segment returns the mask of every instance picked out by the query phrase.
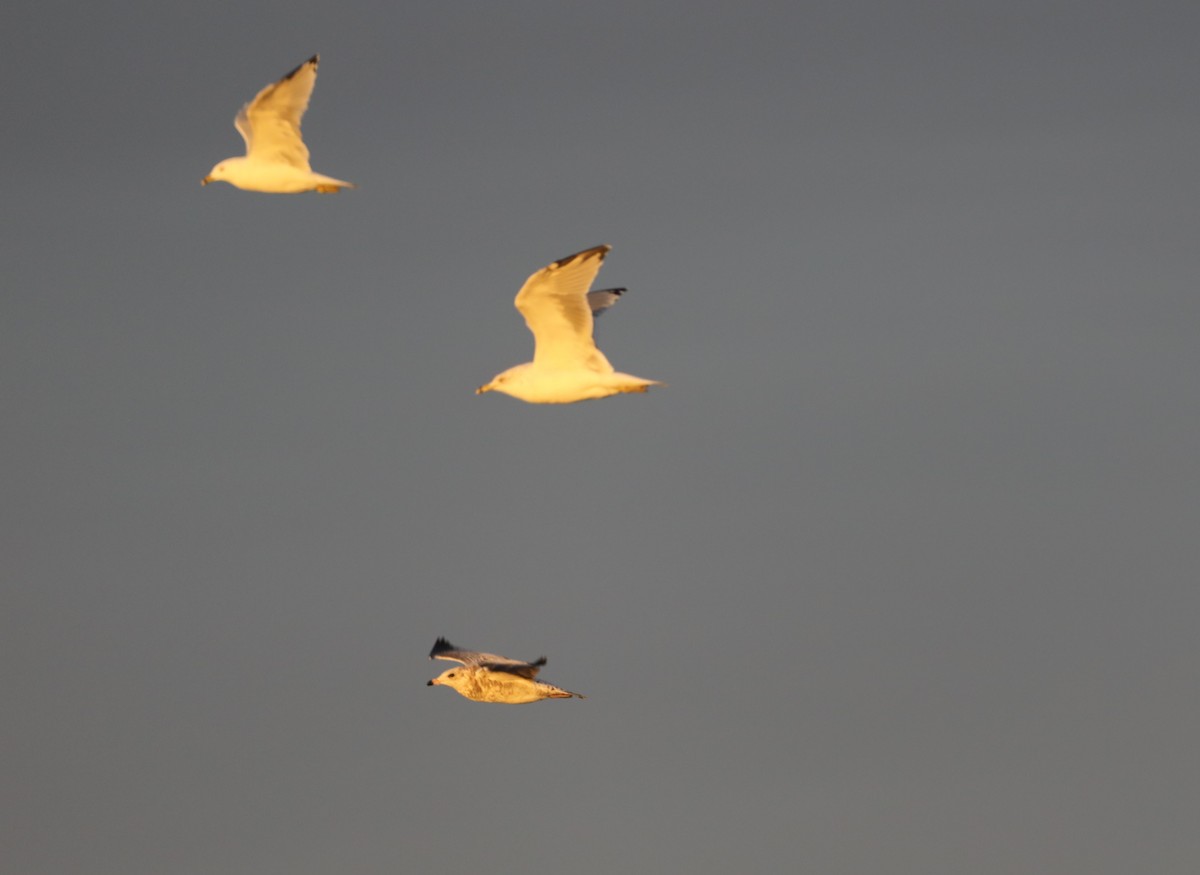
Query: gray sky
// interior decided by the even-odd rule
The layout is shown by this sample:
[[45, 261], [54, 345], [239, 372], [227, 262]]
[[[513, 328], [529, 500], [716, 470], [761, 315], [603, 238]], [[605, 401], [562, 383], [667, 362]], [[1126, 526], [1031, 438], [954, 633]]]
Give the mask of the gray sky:
[[[37, 3], [7, 15], [3, 75], [2, 483], [3, 842], [10, 871], [62, 875], [729, 872], [1192, 875], [1200, 864], [1198, 430], [1198, 10], [1194, 3], [321, 3], [125, 4]], [[553, 259], [602, 242], [614, 245], [597, 283], [630, 288], [597, 332], [616, 367], [670, 384], [649, 394], [547, 409], [471, 390], [532, 350], [511, 298], [526, 276]], [[241, 152], [231, 121], [241, 102], [318, 50], [323, 66], [305, 128], [316, 169], [362, 186], [339, 196], [262, 196], [198, 182], [217, 160]], [[445, 666], [425, 660], [436, 636], [515, 657], [550, 656], [544, 677], [590, 698], [520, 707], [483, 706], [424, 684]]]

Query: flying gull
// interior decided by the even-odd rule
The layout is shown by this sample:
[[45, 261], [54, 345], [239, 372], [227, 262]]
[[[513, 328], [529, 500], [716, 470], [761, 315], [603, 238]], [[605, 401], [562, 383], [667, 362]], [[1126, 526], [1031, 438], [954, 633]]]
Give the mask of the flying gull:
[[354, 184], [313, 172], [309, 163], [309, 151], [302, 139], [300, 125], [315, 85], [319, 56], [315, 55], [276, 82], [262, 89], [253, 100], [242, 107], [235, 120], [235, 126], [246, 142], [246, 156], [227, 158], [216, 165], [201, 184], [223, 180], [240, 189], [271, 193], [296, 193], [313, 190], [322, 193], [334, 193], [343, 188], [355, 188]]
[[593, 341], [593, 317], [616, 302], [625, 289], [588, 290], [611, 247], [603, 244], [556, 261], [530, 276], [516, 296], [515, 304], [535, 338], [534, 361], [509, 368], [476, 390], [476, 394], [498, 391], [530, 403], [569, 403], [623, 393], [646, 392], [648, 388], [662, 383], [616, 371]]
[[428, 686], [443, 685], [449, 687], [470, 700], [482, 702], [516, 704], [529, 703], [548, 698], [586, 697], [535, 679], [540, 669], [547, 661], [544, 656], [532, 662], [515, 660], [493, 654], [458, 649], [443, 637], [439, 637], [430, 652], [430, 659], [441, 659], [461, 663], [460, 667], [448, 669], [427, 682]]

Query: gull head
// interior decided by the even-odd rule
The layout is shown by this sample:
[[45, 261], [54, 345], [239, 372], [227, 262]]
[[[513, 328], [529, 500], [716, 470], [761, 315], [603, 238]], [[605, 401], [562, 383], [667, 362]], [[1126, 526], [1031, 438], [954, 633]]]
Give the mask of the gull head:
[[516, 366], [496, 375], [492, 380], [476, 389], [475, 394], [479, 395], [487, 392], [496, 391], [511, 395], [513, 387], [519, 382], [523, 372], [529, 368], [529, 364]]
[[475, 394], [478, 395], [493, 391], [504, 391], [502, 387], [503, 382], [501, 377], [495, 377], [492, 381], [480, 386], [475, 390]]
[[518, 365], [498, 374], [487, 383], [477, 388], [474, 394], [479, 395], [493, 391], [511, 395], [515, 397], [520, 397], [517, 393], [521, 391], [520, 387], [527, 372], [531, 367], [532, 362]]
[[223, 181], [235, 184], [234, 179], [238, 176], [238, 172], [242, 158], [230, 158], [222, 161], [213, 167], [209, 174], [200, 181], [203, 186], [213, 182]]
[[433, 686], [444, 685], [461, 692], [469, 682], [467, 674], [462, 667], [448, 669], [443, 672], [437, 677], [427, 681], [427, 686]]
[[201, 185], [203, 186], [213, 182], [222, 181], [227, 179], [228, 169], [226, 162], [220, 162], [212, 168], [212, 170], [201, 181]]

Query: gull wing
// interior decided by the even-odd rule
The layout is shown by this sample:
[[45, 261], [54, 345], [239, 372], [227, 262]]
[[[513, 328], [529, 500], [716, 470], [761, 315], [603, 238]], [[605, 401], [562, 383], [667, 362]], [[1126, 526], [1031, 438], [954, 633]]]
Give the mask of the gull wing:
[[248, 157], [274, 162], [281, 162], [306, 170], [310, 170], [308, 149], [302, 139], [300, 125], [315, 85], [319, 56], [315, 55], [278, 81], [262, 89], [253, 100], [242, 107], [235, 120], [235, 126], [245, 141]]
[[531, 663], [518, 662], [510, 660], [499, 663], [489, 661], [484, 663], [483, 667], [493, 671], [497, 671], [515, 675], [532, 680], [546, 662], [545, 656]]
[[622, 294], [627, 291], [626, 287], [596, 290], [587, 293], [587, 301], [593, 317], [598, 317], [617, 302]]
[[501, 671], [532, 679], [546, 662], [546, 657], [541, 657], [532, 663], [513, 659], [493, 654], [466, 650], [456, 647], [443, 637], [439, 637], [429, 654], [431, 659], [440, 659], [458, 662], [464, 665], [481, 667], [494, 671]]
[[593, 343], [593, 308], [589, 303], [587, 292], [611, 246], [601, 245], [561, 259], [534, 273], [518, 292], [514, 302], [535, 338], [534, 364], [559, 368], [573, 368], [586, 367], [601, 373], [613, 373], [613, 367]]

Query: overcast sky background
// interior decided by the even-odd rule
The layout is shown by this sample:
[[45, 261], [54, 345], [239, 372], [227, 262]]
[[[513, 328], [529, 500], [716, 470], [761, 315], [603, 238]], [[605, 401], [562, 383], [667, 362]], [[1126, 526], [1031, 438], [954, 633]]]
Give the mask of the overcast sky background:
[[[42, 2], [6, 12], [3, 87], [2, 535], [3, 819], [5, 870], [33, 875], [735, 872], [1194, 875], [1200, 859], [1198, 321], [1199, 6], [1182, 2], [495, 3], [280, 2], [185, 6], [132, 0], [118, 5]], [[472, 390], [533, 349], [512, 297], [529, 274], [555, 259], [602, 242], [615, 246], [596, 283], [630, 290], [597, 327], [600, 344], [618, 369], [668, 382], [667, 389], [565, 407], [538, 407]], [[198, 184], [215, 162], [242, 150], [231, 121], [242, 102], [318, 50], [323, 65], [304, 129], [315, 169], [362, 186], [336, 196], [269, 196]], [[475, 704], [424, 682], [446, 666], [425, 659], [436, 636], [515, 657], [549, 656], [544, 678], [590, 697], [518, 707]]]

